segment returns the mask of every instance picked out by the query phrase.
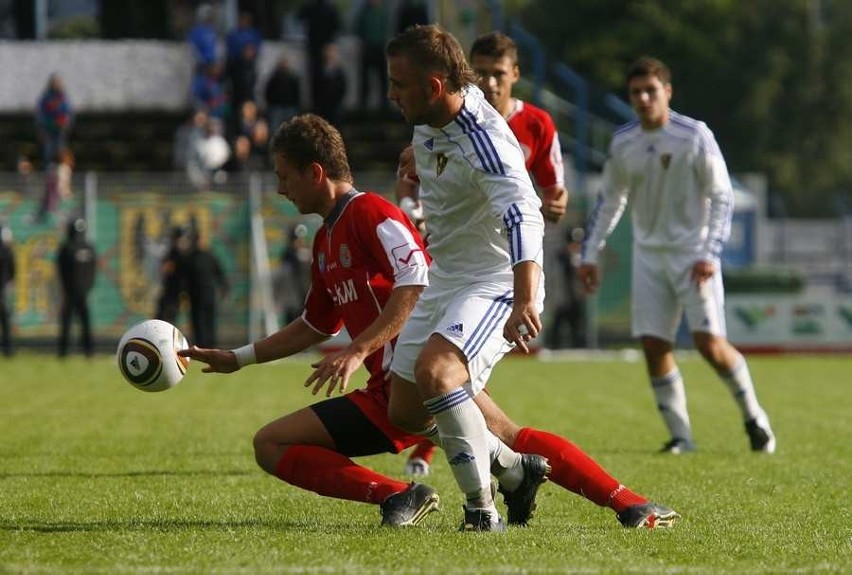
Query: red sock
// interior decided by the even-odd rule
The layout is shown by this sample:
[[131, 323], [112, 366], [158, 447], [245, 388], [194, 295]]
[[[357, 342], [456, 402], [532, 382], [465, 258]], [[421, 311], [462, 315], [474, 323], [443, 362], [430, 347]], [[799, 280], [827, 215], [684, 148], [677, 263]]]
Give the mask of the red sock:
[[289, 446], [276, 467], [276, 476], [289, 484], [326, 496], [355, 501], [380, 504], [390, 495], [404, 490], [408, 487], [407, 483], [393, 480], [357, 464], [347, 457], [331, 450], [322, 447], [305, 445]]
[[436, 448], [432, 442], [428, 440], [424, 440], [418, 444], [409, 456], [408, 459], [419, 458], [425, 461], [426, 463], [431, 464]]
[[632, 505], [646, 502], [647, 500], [623, 486], [577, 446], [565, 438], [546, 432], [530, 428], [523, 428], [518, 435], [512, 449], [522, 453], [533, 453], [547, 457], [552, 469], [548, 479], [559, 485], [590, 500], [598, 505], [612, 508], [615, 512], [620, 512]]

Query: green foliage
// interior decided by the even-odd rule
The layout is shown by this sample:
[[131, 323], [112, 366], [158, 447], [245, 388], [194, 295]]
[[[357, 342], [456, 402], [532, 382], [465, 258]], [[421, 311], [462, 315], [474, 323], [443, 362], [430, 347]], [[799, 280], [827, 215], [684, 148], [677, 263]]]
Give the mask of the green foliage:
[[[567, 5], [560, 0], [532, 0], [518, 15], [525, 26], [542, 40], [550, 53], [563, 60], [594, 83], [623, 96], [625, 69], [639, 54], [651, 54], [669, 63], [674, 73], [674, 109], [706, 121], [718, 138], [732, 171], [762, 171], [769, 176], [770, 188], [782, 193], [790, 213], [805, 216], [823, 216], [836, 213], [838, 197], [852, 203], [852, 107], [852, 43], [852, 4], [846, 0], [755, 0], [743, 3], [732, 0], [695, 0], [688, 2], [657, 0], [576, 0]], [[567, 14], [564, 18], [552, 18], [553, 13]]]
[[[310, 371], [308, 359], [252, 367], [230, 376], [205, 375], [196, 364], [175, 390], [147, 395], [121, 381], [112, 357], [59, 360], [25, 353], [0, 364], [0, 572], [7, 573], [582, 573], [657, 572], [722, 573], [845, 572], [851, 563], [848, 488], [852, 457], [848, 358], [751, 358], [750, 366], [779, 438], [779, 452], [773, 456], [752, 455], [731, 397], [709, 368], [693, 357], [681, 357], [700, 452], [686, 457], [662, 457], [651, 452], [666, 439], [641, 364], [624, 360], [552, 363], [510, 358], [496, 369], [490, 390], [516, 420], [569, 436], [623, 483], [680, 511], [685, 518], [673, 531], [630, 532], [620, 527], [611, 513], [549, 483], [542, 488], [538, 511], [530, 527], [501, 534], [458, 534], [461, 498], [440, 452], [428, 481], [441, 491], [444, 512], [430, 516], [420, 527], [398, 531], [381, 529], [375, 506], [318, 497], [264, 475], [253, 462], [250, 441], [255, 430], [268, 421], [314, 400], [300, 384]], [[398, 477], [404, 459], [384, 454], [361, 461], [378, 470]]]

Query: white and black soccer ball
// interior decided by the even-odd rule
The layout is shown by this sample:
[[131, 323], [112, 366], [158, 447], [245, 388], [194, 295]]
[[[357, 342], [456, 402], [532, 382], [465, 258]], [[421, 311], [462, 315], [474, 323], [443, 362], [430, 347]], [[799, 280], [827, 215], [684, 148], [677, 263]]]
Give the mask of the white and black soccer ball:
[[188, 347], [186, 339], [177, 327], [163, 320], [150, 319], [135, 325], [125, 332], [118, 345], [117, 358], [119, 368], [123, 376], [131, 385], [143, 391], [152, 392], [168, 390], [178, 384], [186, 373], [190, 358], [178, 356], [177, 351]]

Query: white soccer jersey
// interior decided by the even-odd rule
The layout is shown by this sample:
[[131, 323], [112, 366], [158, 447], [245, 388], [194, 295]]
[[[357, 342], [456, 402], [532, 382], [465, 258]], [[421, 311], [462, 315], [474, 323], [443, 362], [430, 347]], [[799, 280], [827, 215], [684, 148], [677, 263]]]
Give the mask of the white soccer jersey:
[[542, 265], [543, 219], [539, 211], [541, 204], [526, 169], [523, 152], [505, 120], [485, 99], [477, 87], [468, 85], [464, 97], [464, 104], [458, 116], [444, 128], [416, 125], [412, 141], [420, 183], [420, 197], [429, 234], [428, 251], [434, 260], [430, 269], [430, 280], [452, 284], [468, 284], [474, 277], [494, 282], [513, 282], [512, 265], [529, 259]]
[[649, 131], [643, 130], [639, 122], [631, 122], [616, 132], [610, 146], [610, 156], [604, 169], [602, 187], [588, 223], [587, 238], [583, 247], [583, 262], [595, 263], [607, 237], [617, 225], [629, 198], [631, 206], [634, 247], [696, 253], [696, 259], [716, 260], [729, 236], [733, 205], [733, 192], [725, 161], [712, 133], [704, 123], [671, 111], [668, 122], [660, 129]]

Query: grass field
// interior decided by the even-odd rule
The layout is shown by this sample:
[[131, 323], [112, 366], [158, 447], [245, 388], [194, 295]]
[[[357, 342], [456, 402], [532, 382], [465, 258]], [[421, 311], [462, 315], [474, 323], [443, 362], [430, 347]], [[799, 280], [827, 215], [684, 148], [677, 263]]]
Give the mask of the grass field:
[[[0, 573], [608, 573], [631, 572], [712, 573], [852, 572], [852, 521], [849, 502], [852, 479], [852, 357], [751, 358], [749, 363], [779, 440], [775, 456], [751, 454], [734, 402], [707, 366], [693, 357], [681, 358], [699, 453], [681, 457], [656, 455], [652, 452], [667, 439], [640, 364], [617, 360], [547, 363], [513, 357], [500, 364], [490, 385], [493, 395], [517, 421], [569, 436], [625, 484], [680, 511], [684, 519], [675, 529], [652, 532], [622, 529], [612, 513], [550, 483], [540, 491], [539, 510], [530, 527], [501, 534], [457, 534], [462, 500], [440, 453], [428, 482], [441, 491], [444, 512], [431, 515], [420, 527], [404, 530], [381, 529], [376, 506], [329, 499], [294, 488], [264, 474], [254, 463], [250, 439], [257, 428], [273, 418], [309, 403], [312, 398], [300, 384], [309, 372], [308, 359], [252, 367], [230, 376], [203, 375], [195, 364], [178, 388], [159, 394], [141, 393], [122, 381], [111, 357], [71, 358], [62, 363], [50, 356], [20, 354], [12, 360], [0, 360]], [[404, 464], [401, 456], [382, 455], [361, 462], [396, 476]]]

